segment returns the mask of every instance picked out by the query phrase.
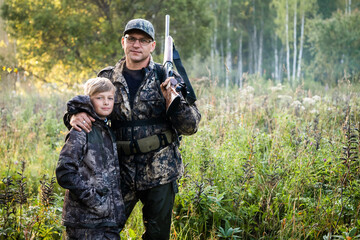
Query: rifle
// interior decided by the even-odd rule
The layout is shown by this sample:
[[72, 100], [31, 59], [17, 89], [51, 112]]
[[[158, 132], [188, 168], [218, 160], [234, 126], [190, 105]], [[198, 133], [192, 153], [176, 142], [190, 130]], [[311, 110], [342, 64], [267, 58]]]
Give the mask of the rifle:
[[173, 60], [179, 73], [183, 80], [185, 84], [181, 83], [179, 85], [173, 77], [166, 88], [171, 87], [170, 95], [166, 97], [168, 99], [166, 107], [166, 112], [168, 116], [172, 114], [175, 110], [177, 106], [180, 102], [180, 97], [178, 92], [182, 91], [185, 98], [189, 104], [193, 104], [196, 100], [196, 96], [188, 78], [185, 70], [181, 62], [180, 56], [174, 45], [172, 37], [169, 35], [170, 21], [170, 16], [166, 14], [165, 19], [165, 40], [164, 57], [163, 68], [165, 72], [165, 79], [174, 76], [173, 69], [174, 68], [173, 64]]

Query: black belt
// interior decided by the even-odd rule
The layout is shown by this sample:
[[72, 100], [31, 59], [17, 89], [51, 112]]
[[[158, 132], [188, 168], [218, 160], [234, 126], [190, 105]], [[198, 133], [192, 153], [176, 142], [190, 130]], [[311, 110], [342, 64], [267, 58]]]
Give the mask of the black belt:
[[112, 128], [116, 129], [126, 127], [130, 127], [143, 126], [161, 124], [166, 124], [167, 122], [168, 121], [164, 118], [153, 118], [149, 119], [141, 120], [125, 121], [115, 120], [111, 120], [111, 124]]

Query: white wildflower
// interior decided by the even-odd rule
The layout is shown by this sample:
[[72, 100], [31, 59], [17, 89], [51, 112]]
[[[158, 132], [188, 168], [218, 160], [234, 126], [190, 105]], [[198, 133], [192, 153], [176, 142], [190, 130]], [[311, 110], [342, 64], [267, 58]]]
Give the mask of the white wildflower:
[[313, 114], [318, 114], [320, 112], [316, 109], [313, 109], [309, 112]]
[[284, 86], [283, 87], [280, 83], [278, 84], [277, 85], [277, 86], [270, 87], [270, 90], [273, 92], [281, 91], [282, 90]]
[[245, 87], [243, 90], [242, 88], [242, 92], [246, 94], [246, 93], [249, 94], [253, 93], [255, 90], [253, 87], [249, 86]]
[[292, 102], [292, 97], [288, 95], [278, 95], [278, 100], [279, 98], [281, 102], [289, 103]]
[[312, 97], [313, 101], [314, 99], [316, 103], [317, 102], [321, 101], [321, 97], [317, 95], [316, 95]]
[[307, 97], [303, 99], [303, 104], [308, 106], [313, 105], [315, 104], [315, 100], [313, 98], [309, 98]]
[[296, 107], [296, 108], [301, 106], [303, 104], [299, 101], [298, 100], [294, 101], [291, 105], [291, 106]]

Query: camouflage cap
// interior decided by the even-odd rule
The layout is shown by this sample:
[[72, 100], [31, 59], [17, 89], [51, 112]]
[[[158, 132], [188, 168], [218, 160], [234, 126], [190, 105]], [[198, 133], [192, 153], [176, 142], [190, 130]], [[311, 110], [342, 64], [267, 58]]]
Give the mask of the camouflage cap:
[[153, 25], [148, 21], [144, 19], [133, 19], [128, 22], [126, 26], [123, 34], [125, 35], [127, 33], [131, 30], [140, 30], [144, 32], [150, 36], [154, 41], [155, 37], [155, 31]]

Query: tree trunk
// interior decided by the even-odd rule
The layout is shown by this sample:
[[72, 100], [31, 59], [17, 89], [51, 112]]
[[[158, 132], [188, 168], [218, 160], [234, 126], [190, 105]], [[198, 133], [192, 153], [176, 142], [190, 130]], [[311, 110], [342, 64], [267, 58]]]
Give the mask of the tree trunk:
[[277, 45], [277, 37], [275, 34], [275, 39], [273, 44], [274, 46], [274, 78], [276, 82], [280, 80], [279, 75], [280, 75], [279, 72], [279, 57]]
[[282, 45], [280, 51], [279, 57], [280, 55], [279, 62], [279, 79], [281, 84], [283, 77], [283, 71], [284, 73], [283, 69], [285, 68], [284, 65], [284, 48]]
[[231, 4], [231, 0], [228, 0], [228, 11], [227, 28], [227, 32], [226, 51], [226, 89], [228, 89], [232, 70], [232, 61], [231, 50], [231, 44], [230, 37], [231, 39], [230, 21], [230, 14]]
[[258, 72], [258, 53], [257, 48], [258, 50], [257, 37], [257, 28], [255, 19], [256, 13], [256, 11], [255, 0], [253, 0], [253, 10], [254, 8], [253, 15], [253, 49], [253, 57], [254, 71], [255, 73]]
[[291, 84], [290, 79], [291, 74], [290, 63], [290, 54], [289, 39], [288, 22], [289, 22], [288, 19], [289, 18], [288, 13], [288, 0], [286, 0], [286, 18], [285, 25], [286, 43], [286, 64], [287, 78], [289, 83]]
[[[249, 36], [248, 47], [249, 51], [248, 52], [248, 70], [249, 74], [253, 74], [254, 72], [253, 65], [254, 67], [253, 60], [254, 50], [253, 43], [254, 39], [253, 41], [253, 34], [250, 34]], [[250, 31], [251, 33], [251, 30]]]
[[300, 47], [298, 59], [297, 74], [297, 79], [300, 80], [301, 70], [302, 53], [303, 51], [304, 34], [304, 27], [305, 21], [304, 14], [305, 16], [304, 9], [302, 13], [301, 24], [301, 30], [300, 43]]
[[349, 7], [348, 12], [350, 16], [351, 14], [351, 0], [349, 0], [348, 9]]
[[292, 82], [295, 83], [296, 69], [297, 50], [297, 1], [295, 0], [294, 5], [294, 30], [293, 37], [294, 37], [293, 44], [294, 49], [293, 50], [293, 63], [292, 78]]
[[261, 77], [263, 75], [262, 72], [263, 71], [262, 69], [263, 47], [263, 35], [264, 27], [263, 16], [262, 18], [263, 14], [263, 10], [262, 12], [261, 19], [261, 26], [259, 40], [259, 46], [258, 63], [258, 71]]
[[238, 68], [237, 81], [239, 88], [242, 88], [243, 83], [242, 82], [243, 78], [242, 80], [243, 71], [242, 54], [242, 32], [240, 33], [239, 42], [238, 59]]
[[345, 0], [346, 5], [345, 6], [345, 15], [349, 14], [348, 13], [348, 0]]
[[216, 38], [214, 33], [214, 36], [212, 37], [211, 44], [211, 48], [210, 55], [211, 57], [210, 62], [211, 60], [210, 65], [210, 81], [214, 81], [215, 77], [215, 49], [216, 45], [215, 38]]
[[218, 65], [220, 65], [219, 73], [220, 71], [221, 75], [220, 74], [219, 79], [223, 79], [224, 75], [223, 74], [227, 71], [225, 67], [225, 66], [224, 45], [223, 41], [221, 41], [220, 46], [220, 63], [222, 63]]

